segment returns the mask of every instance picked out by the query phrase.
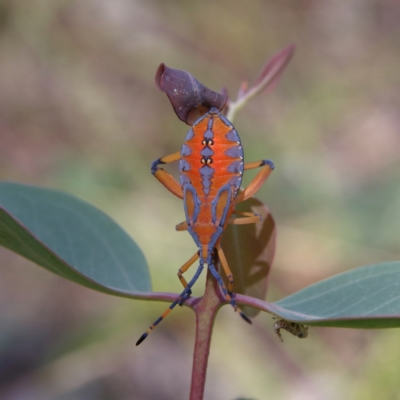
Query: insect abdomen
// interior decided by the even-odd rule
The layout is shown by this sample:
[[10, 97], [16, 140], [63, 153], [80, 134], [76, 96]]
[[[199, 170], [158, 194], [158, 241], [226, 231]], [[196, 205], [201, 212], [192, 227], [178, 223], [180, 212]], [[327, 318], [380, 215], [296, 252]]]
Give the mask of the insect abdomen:
[[239, 137], [232, 124], [216, 109], [212, 109], [208, 113], [197, 121], [189, 131], [181, 151], [180, 168], [180, 181], [183, 189], [185, 213], [189, 231], [198, 246], [202, 248], [203, 255], [215, 246], [233, 210], [233, 201], [241, 184], [243, 169], [243, 152]]

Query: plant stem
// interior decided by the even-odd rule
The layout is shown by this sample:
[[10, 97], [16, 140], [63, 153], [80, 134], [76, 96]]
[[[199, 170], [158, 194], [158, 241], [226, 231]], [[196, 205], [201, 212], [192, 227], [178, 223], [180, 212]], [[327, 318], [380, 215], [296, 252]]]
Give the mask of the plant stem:
[[203, 400], [208, 361], [213, 325], [216, 314], [223, 301], [221, 297], [219, 288], [217, 283], [209, 271], [207, 271], [206, 286], [204, 295], [193, 307], [196, 314], [196, 331], [194, 351], [193, 361], [192, 376], [190, 395], [190, 400]]

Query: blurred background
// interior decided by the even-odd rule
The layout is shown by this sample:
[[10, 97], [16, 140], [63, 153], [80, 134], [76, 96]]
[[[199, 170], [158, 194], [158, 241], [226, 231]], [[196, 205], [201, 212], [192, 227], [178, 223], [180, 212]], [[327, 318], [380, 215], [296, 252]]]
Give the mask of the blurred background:
[[[235, 125], [241, 136], [247, 161], [269, 158], [275, 162], [276, 170], [257, 196], [268, 205], [276, 220], [278, 232], [277, 250], [267, 300], [275, 301], [321, 279], [355, 267], [400, 258], [400, 2], [393, 0], [310, 0], [290, 1], [252, 0], [189, 1], [99, 0], [61, 1], [42, 0], [0, 0], [0, 179], [62, 189], [94, 204], [117, 220], [142, 248], [148, 261], [155, 291], [181, 291], [176, 271], [196, 250], [189, 234], [174, 232], [174, 225], [183, 220], [182, 204], [151, 176], [149, 166], [154, 159], [179, 150], [188, 128], [175, 115], [166, 96], [155, 87], [154, 74], [161, 61], [171, 67], [190, 71], [197, 79], [215, 91], [225, 86], [233, 98], [242, 80], [253, 81], [267, 58], [292, 42], [298, 49], [275, 91], [252, 100], [236, 117]], [[195, 317], [190, 310], [178, 308], [138, 349], [136, 340], [167, 304], [113, 298], [70, 283], [1, 248], [0, 253], [0, 399], [7, 400], [188, 399]], [[259, 315], [252, 326], [243, 323], [228, 306], [223, 308], [216, 319], [206, 386], [206, 399], [400, 399], [400, 330], [374, 331], [312, 328], [308, 340], [300, 340], [283, 332], [285, 343], [281, 343], [272, 331], [273, 319], [267, 314]], [[198, 282], [194, 294], [202, 294], [203, 282]]]

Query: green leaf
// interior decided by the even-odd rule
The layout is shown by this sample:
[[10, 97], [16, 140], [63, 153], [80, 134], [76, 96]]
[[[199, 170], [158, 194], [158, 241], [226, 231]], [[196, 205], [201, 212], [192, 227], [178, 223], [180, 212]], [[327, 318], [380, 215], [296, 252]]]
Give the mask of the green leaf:
[[358, 268], [321, 281], [275, 303], [269, 304], [268, 310], [287, 320], [298, 322], [307, 325], [358, 328], [387, 328], [400, 327], [400, 261], [395, 261]]
[[127, 297], [143, 297], [143, 291], [152, 290], [146, 262], [141, 251], [129, 236], [110, 218], [98, 209], [83, 201], [63, 192], [14, 183], [2, 182], [0, 186], [0, 244], [56, 274], [82, 285], [102, 292]]
[[[268, 275], [271, 267], [275, 251], [276, 235], [275, 223], [267, 207], [261, 202], [255, 198], [251, 198], [236, 207], [236, 210], [256, 213], [262, 216], [263, 220], [255, 224], [236, 225], [230, 224], [222, 236], [221, 245], [223, 249], [234, 278], [234, 292], [264, 300], [267, 292]], [[243, 307], [243, 311], [249, 316], [253, 317], [258, 314], [259, 310], [251, 307]], [[226, 278], [223, 273], [225, 282], [227, 285]]]

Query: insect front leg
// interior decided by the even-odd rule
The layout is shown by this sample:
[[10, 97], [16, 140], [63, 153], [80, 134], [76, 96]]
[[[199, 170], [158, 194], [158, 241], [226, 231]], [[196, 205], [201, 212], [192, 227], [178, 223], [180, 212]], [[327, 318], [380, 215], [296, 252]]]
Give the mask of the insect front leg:
[[152, 163], [151, 167], [151, 171], [158, 181], [162, 184], [173, 194], [179, 198], [183, 200], [183, 192], [180, 184], [172, 175], [161, 168], [159, 166], [163, 164], [168, 164], [172, 162], [178, 161], [180, 158], [180, 152], [176, 152], [167, 156], [159, 158]]
[[261, 169], [247, 187], [241, 192], [236, 196], [235, 201], [237, 203], [241, 202], [251, 197], [258, 191], [268, 178], [272, 172], [274, 168], [273, 162], [269, 160], [261, 160], [261, 161], [249, 163], [245, 164], [244, 170], [247, 170], [261, 167]]

